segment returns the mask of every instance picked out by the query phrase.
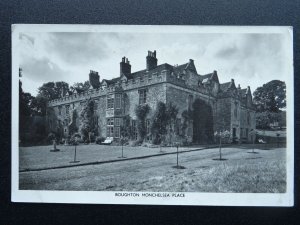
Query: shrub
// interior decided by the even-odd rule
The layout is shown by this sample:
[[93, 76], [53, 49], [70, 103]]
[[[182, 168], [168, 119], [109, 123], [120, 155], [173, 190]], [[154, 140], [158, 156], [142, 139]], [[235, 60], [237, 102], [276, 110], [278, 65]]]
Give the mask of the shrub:
[[83, 141], [79, 133], [74, 133], [71, 137], [69, 143], [69, 144], [74, 145], [75, 143], [75, 138], [77, 138], [77, 145], [79, 143], [83, 143]]
[[147, 104], [144, 105], [138, 105], [135, 110], [135, 113], [137, 117], [137, 124], [138, 138], [139, 142], [143, 142], [147, 134], [146, 125], [146, 119], [148, 112], [149, 114], [150, 108]]
[[89, 132], [89, 142], [91, 143], [95, 142], [96, 138], [94, 133], [93, 132]]
[[105, 138], [103, 137], [98, 136], [98, 138], [97, 136], [95, 140], [96, 144], [100, 144], [105, 141]]
[[174, 136], [175, 132], [175, 123], [178, 112], [178, 108], [170, 102], [170, 103], [166, 105], [166, 104], [162, 102], [158, 102], [157, 105], [156, 110], [153, 117], [151, 127], [151, 132], [153, 136], [153, 144], [159, 144], [161, 143], [165, 145], [171, 145], [173, 141], [174, 141], [172, 137]]
[[81, 134], [81, 136], [86, 143], [89, 142], [89, 133], [93, 131], [95, 127], [94, 126], [93, 120], [94, 108], [94, 100], [93, 102], [90, 98], [86, 103], [82, 109], [80, 113], [80, 125], [79, 130]]

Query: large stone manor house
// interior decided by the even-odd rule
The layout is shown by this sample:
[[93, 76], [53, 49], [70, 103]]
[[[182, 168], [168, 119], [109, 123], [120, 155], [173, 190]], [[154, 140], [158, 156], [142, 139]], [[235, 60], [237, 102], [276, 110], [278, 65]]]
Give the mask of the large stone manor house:
[[[201, 118], [201, 108], [209, 106], [211, 115], [202, 119], [212, 124], [212, 132], [223, 130], [227, 130], [231, 132], [231, 138], [238, 141], [250, 142], [253, 137], [250, 131], [255, 128], [255, 113], [252, 102], [252, 94], [249, 86], [243, 90], [240, 85], [236, 85], [234, 79], [225, 83], [220, 83], [218, 76], [217, 71], [203, 75], [198, 74], [192, 59], [181, 65], [171, 65], [166, 63], [158, 65], [158, 60], [156, 56], [156, 51], [148, 51], [146, 58], [146, 62], [145, 69], [135, 72], [131, 72], [131, 65], [127, 58], [123, 57], [120, 63], [120, 72], [119, 76], [110, 80], [103, 79], [100, 83], [100, 76], [98, 72], [94, 71], [90, 71], [89, 75], [90, 89], [84, 92], [69, 94], [64, 92], [61, 98], [53, 100], [48, 103], [49, 112], [47, 118], [49, 131], [61, 132], [62, 136], [66, 137], [70, 135], [69, 130], [70, 116], [74, 109], [79, 114], [81, 109], [89, 99], [94, 100], [94, 121], [96, 128], [97, 136], [106, 137], [113, 137], [115, 141], [120, 138], [121, 134], [120, 129], [122, 125], [122, 120], [125, 116], [129, 116], [133, 134], [132, 139], [137, 139], [137, 118], [135, 112], [136, 106], [142, 104], [149, 104], [150, 111], [147, 115], [146, 123], [148, 139], [151, 139], [151, 132], [150, 128], [151, 120], [155, 112], [158, 102], [162, 102], [166, 104], [171, 103], [178, 108], [176, 123], [180, 125], [184, 120], [183, 115], [185, 111], [192, 110], [194, 104], [198, 98], [199, 110], [198, 114]], [[180, 133], [187, 138], [188, 142], [197, 142], [197, 137], [194, 136], [196, 123], [192, 119], [187, 122], [186, 128]], [[208, 123], [204, 123], [200, 128], [205, 130]], [[77, 116], [76, 123], [79, 128], [79, 116]]]

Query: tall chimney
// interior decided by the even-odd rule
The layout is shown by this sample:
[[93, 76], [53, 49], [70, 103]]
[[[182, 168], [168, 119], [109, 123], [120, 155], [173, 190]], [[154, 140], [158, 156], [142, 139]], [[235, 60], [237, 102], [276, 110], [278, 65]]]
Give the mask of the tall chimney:
[[156, 54], [156, 50], [153, 51], [155, 52], [148, 51], [148, 54], [146, 58], [146, 67], [148, 71], [154, 69], [156, 66], [157, 68], [157, 61]]
[[89, 78], [89, 82], [91, 86], [95, 89], [99, 88], [100, 86], [100, 77], [98, 73], [98, 72], [91, 70], [90, 69]]
[[124, 57], [123, 57], [121, 62], [120, 63], [120, 77], [123, 73], [125, 75], [131, 74], [131, 66], [129, 60], [128, 62], [128, 58]]

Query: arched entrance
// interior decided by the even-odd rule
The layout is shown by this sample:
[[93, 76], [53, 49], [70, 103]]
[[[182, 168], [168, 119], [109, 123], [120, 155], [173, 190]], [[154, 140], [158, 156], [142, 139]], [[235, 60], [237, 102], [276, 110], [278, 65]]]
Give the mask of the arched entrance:
[[192, 117], [193, 121], [193, 142], [196, 143], [201, 144], [212, 143], [214, 139], [213, 138], [213, 114], [211, 106], [206, 102], [203, 100], [199, 99], [195, 99], [193, 103]]

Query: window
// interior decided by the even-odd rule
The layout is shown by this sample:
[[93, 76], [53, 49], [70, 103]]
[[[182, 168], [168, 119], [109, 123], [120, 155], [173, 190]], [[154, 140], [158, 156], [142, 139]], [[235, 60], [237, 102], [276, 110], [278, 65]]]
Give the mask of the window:
[[58, 107], [59, 115], [61, 115], [62, 107], [60, 106]]
[[114, 127], [112, 126], [108, 126], [107, 129], [107, 137], [113, 137]]
[[142, 75], [140, 78], [140, 83], [144, 82], [144, 77]]
[[111, 118], [107, 119], [107, 125], [113, 126], [114, 124], [114, 118]]
[[69, 110], [70, 106], [68, 105], [66, 105], [66, 114], [68, 115], [69, 114]]
[[121, 118], [115, 118], [115, 126], [120, 126], [121, 124]]
[[150, 134], [150, 121], [148, 118], [146, 121], [146, 130], [147, 134]]
[[248, 128], [246, 128], [246, 138], [248, 138]]
[[98, 102], [96, 101], [94, 101], [94, 111], [96, 111], [98, 107]]
[[74, 110], [75, 107], [75, 103], [72, 104]]
[[107, 137], [114, 137], [114, 118], [110, 118], [108, 119], [107, 120]]
[[121, 95], [120, 94], [116, 94], [116, 100], [115, 105], [116, 109], [120, 109], [121, 107]]
[[239, 103], [235, 102], [234, 115], [235, 118], [237, 118], [237, 112], [238, 110], [237, 107], [238, 109], [237, 104]]
[[120, 138], [120, 127], [115, 127], [115, 136], [116, 138]]
[[241, 137], [245, 136], [243, 134], [243, 128], [240, 128], [240, 137]]
[[147, 97], [146, 94], [146, 89], [141, 89], [143, 90], [139, 90], [139, 104], [145, 104], [146, 102]]
[[250, 113], [248, 111], [247, 116], [247, 122], [249, 126], [250, 124]]
[[194, 96], [190, 95], [188, 97], [188, 109], [192, 109], [193, 97]]
[[152, 78], [152, 74], [148, 74], [148, 80], [151, 80]]
[[108, 95], [107, 98], [107, 109], [113, 109], [114, 107], [114, 99], [113, 95]]

